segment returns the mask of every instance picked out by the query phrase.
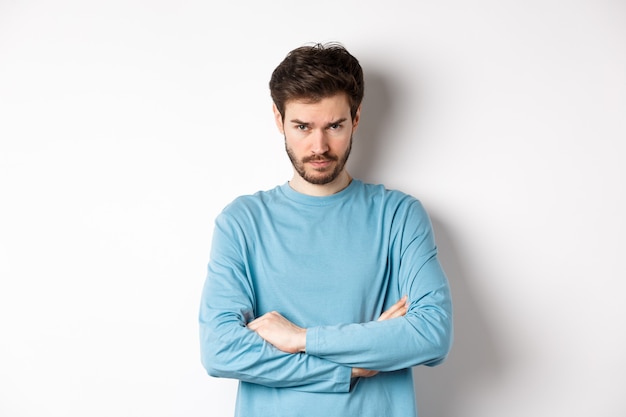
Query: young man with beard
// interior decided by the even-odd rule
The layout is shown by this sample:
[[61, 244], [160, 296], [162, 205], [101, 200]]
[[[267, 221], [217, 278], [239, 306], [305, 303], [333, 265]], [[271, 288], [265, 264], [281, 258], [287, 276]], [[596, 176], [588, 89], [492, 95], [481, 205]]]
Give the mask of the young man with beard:
[[270, 83], [275, 121], [294, 169], [292, 180], [271, 190], [237, 198], [216, 218], [207, 277], [201, 300], [200, 327], [202, 363], [211, 376], [239, 379], [236, 416], [342, 416], [374, 417], [416, 416], [416, 408], [411, 366], [439, 364], [447, 356], [452, 340], [452, 308], [448, 282], [439, 263], [430, 221], [420, 202], [408, 194], [352, 179], [345, 166], [360, 119], [363, 94], [363, 74], [358, 60], [339, 44], [314, 45], [293, 49], [273, 72]]

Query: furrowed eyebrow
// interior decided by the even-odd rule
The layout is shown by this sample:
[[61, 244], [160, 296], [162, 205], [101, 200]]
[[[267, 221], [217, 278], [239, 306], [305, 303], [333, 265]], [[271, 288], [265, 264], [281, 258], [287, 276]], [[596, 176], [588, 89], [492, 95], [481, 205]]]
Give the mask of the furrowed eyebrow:
[[341, 124], [347, 120], [347, 118], [342, 118], [335, 121], [331, 122], [326, 125], [327, 128], [331, 127], [333, 125]]
[[[311, 126], [310, 125], [310, 123], [302, 121], [297, 119], [292, 119], [294, 120], [290, 120], [291, 123], [297, 125]], [[348, 119], [346, 118], [342, 118], [335, 121], [331, 122], [326, 125], [327, 128], [332, 126], [333, 125], [340, 124], [346, 121]]]

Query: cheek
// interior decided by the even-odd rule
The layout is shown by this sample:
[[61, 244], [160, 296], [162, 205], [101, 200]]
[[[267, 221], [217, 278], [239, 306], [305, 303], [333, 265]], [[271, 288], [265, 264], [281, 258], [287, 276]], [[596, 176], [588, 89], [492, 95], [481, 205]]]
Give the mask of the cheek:
[[334, 141], [331, 145], [331, 148], [338, 152], [343, 152], [347, 150], [350, 146], [351, 139], [349, 134], [348, 136], [339, 138]]
[[288, 135], [285, 135], [285, 145], [295, 153], [301, 153], [304, 147], [304, 141], [300, 140], [296, 140], [292, 137]]

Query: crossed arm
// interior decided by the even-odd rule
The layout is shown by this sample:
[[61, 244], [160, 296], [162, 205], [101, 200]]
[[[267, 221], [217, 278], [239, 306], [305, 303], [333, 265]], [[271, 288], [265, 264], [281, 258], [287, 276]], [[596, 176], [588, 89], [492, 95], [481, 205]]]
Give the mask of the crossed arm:
[[[247, 327], [258, 334], [262, 338], [280, 350], [287, 353], [297, 353], [306, 351], [306, 337], [307, 329], [298, 326], [288, 320], [275, 310], [267, 313], [248, 323]], [[380, 315], [377, 321], [382, 321], [404, 316], [408, 309], [407, 296], [404, 296], [391, 307]], [[378, 371], [359, 368], [352, 368], [352, 377], [370, 377], [376, 375]]]
[[[391, 273], [394, 288], [409, 296], [380, 315], [378, 321], [314, 326], [305, 329], [289, 321], [276, 311], [254, 318], [255, 294], [241, 247], [245, 237], [237, 225], [230, 224], [232, 219], [226, 216], [216, 222], [208, 275], [203, 292], [199, 318], [202, 362], [210, 376], [230, 378], [274, 388], [290, 388], [311, 392], [348, 392], [350, 388], [350, 377], [369, 376], [411, 367], [420, 364], [431, 366], [441, 362], [447, 354], [452, 340], [452, 306], [446, 278], [436, 258], [436, 249], [428, 223], [401, 240], [406, 244], [394, 246], [392, 256], [403, 259]], [[424, 222], [418, 210], [410, 224]]]

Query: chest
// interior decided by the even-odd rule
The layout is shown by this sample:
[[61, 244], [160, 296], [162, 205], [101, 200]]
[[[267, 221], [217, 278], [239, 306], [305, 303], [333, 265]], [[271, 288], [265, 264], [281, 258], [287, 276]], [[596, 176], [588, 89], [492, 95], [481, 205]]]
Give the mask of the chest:
[[378, 318], [392, 279], [389, 256], [389, 238], [385, 225], [368, 215], [339, 215], [329, 218], [275, 219], [260, 232], [250, 253], [250, 273], [254, 288], [258, 316], [274, 309], [300, 325], [335, 324], [345, 322], [366, 321]]

